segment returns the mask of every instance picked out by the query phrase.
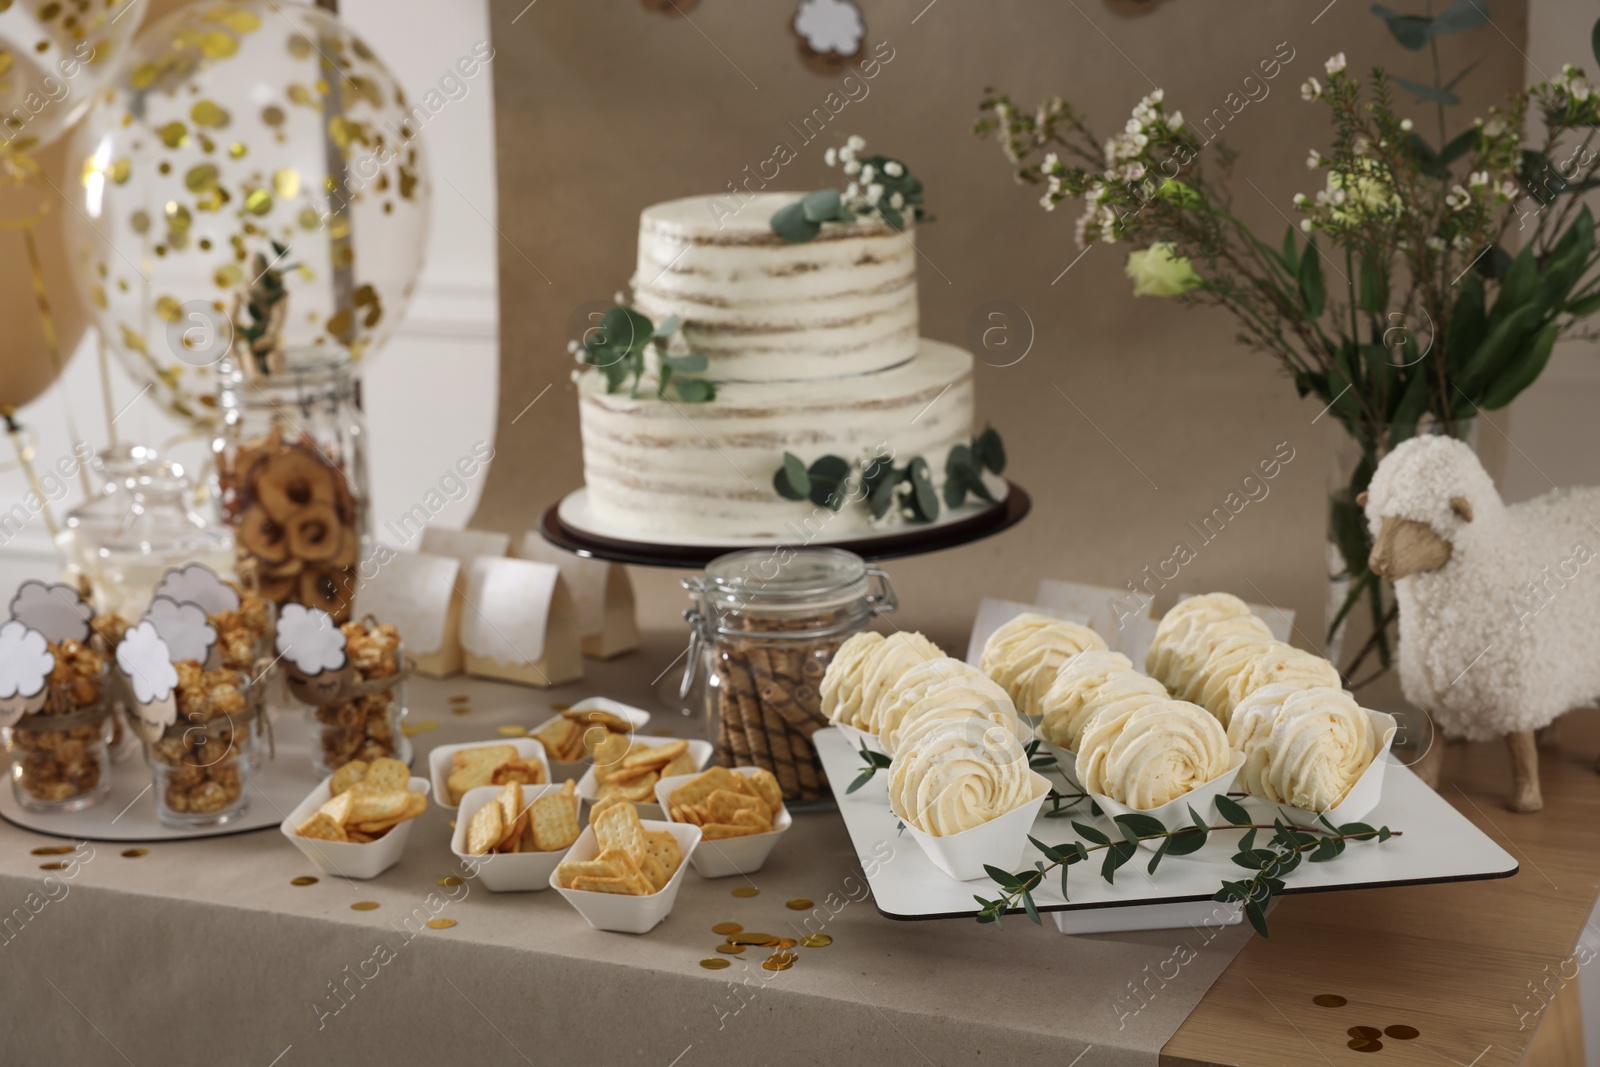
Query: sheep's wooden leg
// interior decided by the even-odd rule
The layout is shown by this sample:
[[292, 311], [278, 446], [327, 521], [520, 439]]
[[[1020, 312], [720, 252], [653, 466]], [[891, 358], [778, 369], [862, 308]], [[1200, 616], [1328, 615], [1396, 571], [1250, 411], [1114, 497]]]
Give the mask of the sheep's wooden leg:
[[1508, 751], [1511, 758], [1512, 790], [1507, 802], [1508, 809], [1515, 812], [1534, 812], [1542, 810], [1543, 804], [1539, 780], [1538, 751], [1535, 735], [1531, 730], [1507, 735], [1506, 740]]
[[1425, 752], [1410, 764], [1410, 768], [1427, 785], [1437, 791], [1446, 744], [1443, 736], [1436, 732], [1429, 740]]

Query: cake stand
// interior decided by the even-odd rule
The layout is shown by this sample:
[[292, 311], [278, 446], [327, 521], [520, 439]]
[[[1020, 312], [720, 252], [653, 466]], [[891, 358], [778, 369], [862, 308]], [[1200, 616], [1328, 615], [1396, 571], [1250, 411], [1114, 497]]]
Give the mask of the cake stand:
[[995, 504], [957, 509], [930, 524], [900, 527], [884, 533], [831, 539], [824, 534], [808, 539], [772, 537], [711, 538], [672, 542], [630, 539], [597, 529], [588, 516], [586, 489], [579, 489], [544, 511], [537, 529], [548, 542], [580, 556], [615, 563], [657, 567], [700, 569], [722, 554], [743, 549], [802, 545], [845, 549], [873, 562], [905, 557], [962, 546], [1004, 531], [1021, 522], [1031, 510], [1031, 499], [1023, 488], [1007, 479], [1004, 494]]

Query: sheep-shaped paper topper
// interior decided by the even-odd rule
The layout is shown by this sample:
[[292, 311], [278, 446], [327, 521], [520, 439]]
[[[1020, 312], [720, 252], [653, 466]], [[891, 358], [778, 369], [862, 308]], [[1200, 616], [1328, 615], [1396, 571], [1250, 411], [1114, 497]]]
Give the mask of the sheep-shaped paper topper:
[[154, 622], [147, 618], [129, 629], [117, 647], [116, 658], [119, 667], [129, 680], [136, 702], [141, 705], [156, 705], [170, 700], [178, 681], [177, 672], [168, 646], [161, 636]]
[[296, 604], [285, 604], [276, 621], [276, 636], [278, 652], [294, 667], [307, 677], [343, 668], [348, 662], [345, 636], [326, 611]]
[[144, 619], [152, 623], [165, 644], [173, 662], [193, 661], [207, 667], [218, 638], [216, 630], [209, 622], [206, 610], [197, 603], [182, 603], [165, 596], [158, 596], [153, 599]]
[[238, 610], [241, 602], [238, 591], [203, 564], [192, 563], [182, 568], [168, 569], [153, 593], [158, 597], [166, 597], [177, 602], [199, 605], [208, 616]]
[[56, 663], [44, 634], [17, 620], [10, 620], [0, 627], [0, 726], [10, 727], [24, 714], [36, 710], [43, 705], [48, 677]]
[[805, 45], [818, 54], [832, 54], [840, 56], [853, 56], [859, 51], [866, 29], [859, 7], [851, 0], [801, 0], [793, 20], [793, 29]]
[[[1505, 506], [1469, 445], [1451, 438], [1431, 435], [1403, 442], [1381, 461], [1362, 500], [1375, 541], [1370, 563], [1375, 572], [1395, 582], [1399, 610], [1401, 683], [1407, 699], [1428, 711], [1444, 734], [1478, 741], [1505, 736], [1513, 758], [1513, 810], [1537, 810], [1541, 805], [1534, 731], [1600, 696], [1600, 567], [1590, 566], [1600, 554], [1600, 488], [1561, 489], [1518, 505]], [[1418, 770], [1435, 778], [1442, 744], [1436, 741]]]
[[10, 604], [11, 616], [43, 634], [48, 641], [58, 644], [66, 640], [87, 641], [90, 634], [93, 611], [73, 587], [63, 584], [53, 584], [31, 579], [22, 583]]

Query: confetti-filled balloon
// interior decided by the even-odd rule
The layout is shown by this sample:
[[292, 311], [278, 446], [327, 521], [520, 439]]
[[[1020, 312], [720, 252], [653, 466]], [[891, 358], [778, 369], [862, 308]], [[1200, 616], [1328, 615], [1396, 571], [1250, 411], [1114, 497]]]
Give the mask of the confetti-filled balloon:
[[0, 151], [30, 151], [53, 142], [81, 116], [120, 63], [141, 19], [142, 0], [0, 0]]
[[333, 15], [307, 5], [247, 0], [239, 3], [203, 2], [180, 10], [142, 32], [113, 81], [74, 135], [72, 157], [80, 164], [71, 188], [77, 210], [64, 212], [72, 270], [91, 313], [127, 367], [169, 411], [202, 424], [212, 421], [216, 362], [231, 349], [246, 360], [251, 340], [269, 335], [295, 360], [368, 356], [386, 340], [410, 299], [425, 251], [430, 191], [418, 121], [396, 80], [372, 51]]

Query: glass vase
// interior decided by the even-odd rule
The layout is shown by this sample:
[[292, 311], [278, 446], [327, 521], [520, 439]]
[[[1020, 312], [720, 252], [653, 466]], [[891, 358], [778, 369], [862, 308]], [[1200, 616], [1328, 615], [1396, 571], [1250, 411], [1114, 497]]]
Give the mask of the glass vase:
[[1355, 501], [1366, 489], [1379, 462], [1396, 446], [1412, 436], [1449, 434], [1477, 449], [1477, 420], [1463, 419], [1447, 423], [1431, 419], [1404, 429], [1387, 425], [1353, 431], [1332, 419], [1325, 554], [1327, 574], [1324, 626], [1325, 656], [1343, 672], [1348, 686], [1360, 687], [1379, 677], [1393, 665], [1397, 644], [1398, 607], [1392, 584], [1371, 571], [1368, 561], [1374, 544], [1363, 507]]
[[217, 401], [223, 413], [223, 431], [215, 446], [220, 507], [225, 521], [234, 531], [239, 578], [273, 604], [297, 603], [326, 610], [340, 623], [349, 619], [359, 563], [370, 537], [365, 426], [359, 399], [359, 384], [350, 363], [318, 354], [314, 360], [289, 360], [287, 370], [263, 375], [224, 359]]

